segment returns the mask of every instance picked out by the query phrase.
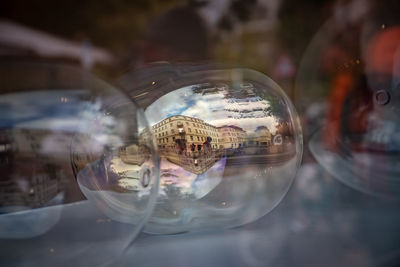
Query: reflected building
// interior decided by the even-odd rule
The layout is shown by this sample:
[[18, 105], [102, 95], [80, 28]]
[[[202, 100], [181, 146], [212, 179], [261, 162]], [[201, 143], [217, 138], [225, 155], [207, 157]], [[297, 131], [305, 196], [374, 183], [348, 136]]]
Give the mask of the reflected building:
[[254, 142], [256, 145], [265, 146], [270, 146], [272, 142], [272, 135], [268, 128], [265, 126], [260, 126], [256, 128], [254, 136]]
[[181, 115], [176, 115], [163, 120], [152, 126], [153, 136], [161, 157], [165, 157], [171, 162], [176, 164], [193, 173], [200, 174], [206, 171], [216, 162], [221, 158], [222, 154], [221, 150], [224, 146], [224, 140], [220, 136], [219, 128], [200, 119]]
[[[252, 83], [246, 82], [231, 87], [226, 84], [216, 83], [217, 84], [208, 83], [192, 86], [193, 93], [200, 95], [208, 95], [212, 94], [219, 97], [223, 107], [220, 106], [212, 111], [215, 118], [226, 118], [232, 122], [237, 121], [231, 130], [241, 128], [235, 125], [242, 125], [247, 121], [260, 122], [260, 125], [254, 129], [248, 129], [244, 131], [237, 130], [229, 136], [226, 130], [222, 129], [224, 144], [223, 148], [228, 149], [239, 149], [243, 147], [247, 148], [239, 154], [265, 154], [291, 152], [295, 149], [293, 145], [294, 141], [293, 129], [291, 123], [286, 119], [288, 114], [284, 110], [276, 108], [279, 106], [286, 106], [276, 98], [276, 96], [270, 95], [268, 99], [256, 93], [258, 89]], [[275, 122], [274, 126], [270, 125], [267, 127], [263, 118], [274, 118]], [[276, 128], [272, 132], [271, 128]]]
[[[180, 115], [176, 115], [165, 119], [152, 126], [153, 136], [153, 140], [157, 145], [160, 156], [192, 173], [199, 174], [203, 173], [213, 166], [216, 162], [224, 156], [231, 157], [245, 155], [280, 153], [284, 151], [282, 144], [277, 145], [273, 144], [274, 137], [281, 134], [273, 135], [266, 126], [258, 126], [252, 133], [247, 133], [243, 128], [233, 125], [225, 125], [217, 127], [205, 122], [201, 119]], [[149, 139], [150, 131], [146, 128], [140, 133], [141, 139]]]
[[121, 159], [124, 163], [136, 165], [142, 165], [145, 161], [147, 159], [150, 157], [150, 153], [146, 147], [144, 146], [139, 146], [135, 144], [130, 145], [126, 146], [120, 148], [119, 155]]
[[181, 115], [176, 115], [163, 120], [160, 122], [152, 126], [153, 137], [158, 149], [162, 152], [167, 152], [174, 151], [180, 153], [184, 151], [202, 151], [204, 145], [213, 149], [218, 149], [221, 145], [221, 141], [218, 132], [218, 128], [199, 119]]
[[71, 152], [71, 163], [72, 167], [75, 177], [77, 176], [78, 172], [85, 168], [89, 164], [102, 157], [103, 155], [102, 145], [97, 142], [90, 136], [86, 134], [76, 134], [72, 139], [74, 144], [73, 148]]
[[0, 209], [9, 208], [0, 212], [10, 212], [17, 209], [35, 208], [51, 204], [57, 195], [65, 190], [65, 176], [64, 171], [61, 167], [61, 160], [60, 155], [57, 155], [57, 150], [53, 155], [45, 154], [46, 143], [51, 132], [45, 130], [15, 129], [2, 129], [0, 133], [0, 169], [2, 176], [0, 179]]
[[139, 138], [139, 143], [142, 144], [152, 144], [154, 140], [153, 141], [153, 137], [152, 130], [148, 127], [146, 127], [140, 131]]
[[[31, 177], [29, 177], [29, 181], [18, 179], [18, 175], [26, 179], [27, 168], [34, 167], [30, 164], [28, 164], [18, 172], [14, 173], [16, 175], [0, 181], [0, 208], [7, 207], [15, 207], [19, 209], [24, 208], [37, 208], [50, 203], [49, 202], [57, 196], [57, 194], [63, 191], [60, 175], [58, 177], [54, 177], [48, 174], [48, 170], [44, 168], [36, 168], [33, 172]], [[12, 210], [2, 211], [3, 212], [8, 212]]]
[[221, 142], [221, 146], [219, 147], [226, 149], [233, 149], [240, 148], [246, 146], [246, 143], [248, 143], [248, 137], [246, 131], [245, 131], [241, 128], [237, 126], [231, 125], [223, 125], [225, 126], [218, 127], [218, 134], [220, 138]]
[[[152, 137], [160, 156], [190, 172], [200, 174], [205, 172], [224, 156], [228, 157], [230, 162], [240, 163], [240, 156], [254, 156], [261, 157], [253, 162], [263, 163], [262, 157], [278, 153], [294, 151], [293, 136], [289, 122], [284, 121], [284, 112], [275, 109], [277, 104], [273, 98], [268, 100], [258, 95], [256, 89], [252, 83], [243, 83], [231, 88], [228, 84], [221, 83], [204, 83], [181, 89], [186, 97], [195, 103], [200, 97], [211, 107], [208, 112], [191, 111], [197, 117], [191, 117], [183, 115], [174, 115], [161, 120], [150, 128], [143, 129], [140, 134], [141, 139], [148, 140]], [[188, 105], [186, 109], [193, 106]], [[252, 160], [248, 157], [246, 161]]]

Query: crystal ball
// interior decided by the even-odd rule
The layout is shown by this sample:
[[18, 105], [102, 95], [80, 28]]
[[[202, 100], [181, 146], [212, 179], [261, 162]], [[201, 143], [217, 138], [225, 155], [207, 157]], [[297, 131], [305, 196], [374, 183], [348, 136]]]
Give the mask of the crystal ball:
[[23, 63], [11, 62], [0, 66], [2, 89], [0, 97], [0, 123], [1, 127], [0, 146], [0, 165], [2, 176], [0, 182], [0, 236], [2, 247], [0, 254], [4, 264], [11, 266], [29, 265], [54, 266], [61, 265], [100, 266], [111, 261], [120, 254], [135, 237], [151, 213], [158, 192], [158, 163], [152, 142], [138, 134], [148, 126], [143, 113], [125, 94], [79, 69], [51, 64]]
[[232, 68], [161, 65], [133, 73], [122, 78], [121, 82], [129, 93], [145, 111], [151, 134], [160, 158], [160, 187], [156, 206], [144, 229], [147, 233], [166, 234], [239, 226], [254, 221], [271, 211], [282, 199], [288, 190], [294, 178], [302, 157], [302, 133], [297, 114], [290, 100], [276, 83], [264, 74], [252, 70], [240, 68]]

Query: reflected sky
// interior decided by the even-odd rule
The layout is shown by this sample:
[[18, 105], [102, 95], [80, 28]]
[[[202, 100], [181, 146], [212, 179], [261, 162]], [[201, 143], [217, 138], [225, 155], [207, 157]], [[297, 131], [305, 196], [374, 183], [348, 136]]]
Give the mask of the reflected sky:
[[2, 95], [0, 98], [0, 106], [2, 106], [2, 111], [0, 114], [0, 126], [5, 127], [18, 127], [41, 128], [48, 128], [49, 124], [59, 130], [65, 130], [70, 131], [71, 129], [75, 130], [77, 121], [78, 119], [84, 103], [79, 98], [88, 94], [87, 90], [73, 90], [75, 91], [54, 90], [50, 91], [46, 90], [44, 91], [26, 92]]
[[[117, 121], [115, 117], [102, 110], [103, 101], [99, 98], [91, 101], [84, 100], [91, 96], [89, 90], [83, 89], [79, 90], [48, 90], [29, 92], [25, 92], [1, 95], [0, 98], [0, 128], [15, 128], [38, 129], [43, 129], [51, 131], [60, 131], [72, 133], [92, 133], [97, 142], [104, 144], [111, 143], [116, 144], [121, 143], [118, 136], [112, 134], [112, 128], [117, 126]], [[53, 144], [55, 140], [48, 140]]]
[[[174, 115], [183, 115], [200, 119], [217, 127], [225, 125], [238, 125], [249, 133], [254, 132], [257, 126], [263, 125], [268, 127], [271, 133], [275, 134], [277, 121], [274, 116], [266, 116], [262, 110], [268, 108], [270, 105], [268, 101], [256, 96], [243, 99], [230, 98], [226, 96], [226, 91], [221, 91], [208, 94], [203, 94], [195, 93], [192, 86], [188, 86], [169, 93], [161, 97], [154, 103], [148, 107], [145, 113], [151, 126], [164, 119]], [[239, 114], [248, 113], [248, 117]]]

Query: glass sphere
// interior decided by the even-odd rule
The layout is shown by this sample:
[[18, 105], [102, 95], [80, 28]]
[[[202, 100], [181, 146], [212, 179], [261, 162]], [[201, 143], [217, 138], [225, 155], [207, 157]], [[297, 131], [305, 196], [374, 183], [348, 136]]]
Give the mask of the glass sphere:
[[[146, 108], [145, 112], [160, 158], [160, 186], [158, 200], [152, 215], [145, 227], [144, 231], [151, 233], [178, 233], [188, 231], [232, 227], [251, 222], [265, 215], [277, 205], [289, 189], [300, 163], [302, 154], [302, 136], [299, 120], [292, 104], [281, 88], [267, 76], [255, 71], [238, 68], [232, 69], [163, 65], [125, 76], [121, 81], [139, 104]], [[135, 83], [135, 88], [128, 87]]]
[[[379, 14], [380, 10], [371, 10], [371, 14], [363, 20], [342, 23], [338, 23], [336, 16], [327, 20], [316, 34], [304, 54], [298, 72], [296, 84], [297, 106], [304, 105], [304, 121], [308, 123], [306, 137], [311, 151], [316, 160], [328, 173], [346, 185], [363, 192], [378, 196], [399, 199], [400, 193], [400, 139], [399, 135], [400, 125], [399, 109], [400, 95], [400, 54], [398, 48], [400, 44], [400, 25], [392, 24], [386, 26], [372, 14]], [[343, 12], [350, 14], [351, 6], [343, 8]]]
[[3, 264], [13, 266], [26, 265], [55, 266], [59, 265], [100, 266], [111, 261], [122, 252], [142, 228], [154, 205], [158, 189], [158, 163], [152, 142], [139, 132], [147, 126], [143, 112], [126, 96], [112, 87], [75, 68], [65, 66], [9, 62], [0, 66], [2, 85], [0, 99], [1, 132], [0, 141], [0, 165], [2, 176], [0, 182], [0, 236], [2, 247], [0, 254]]

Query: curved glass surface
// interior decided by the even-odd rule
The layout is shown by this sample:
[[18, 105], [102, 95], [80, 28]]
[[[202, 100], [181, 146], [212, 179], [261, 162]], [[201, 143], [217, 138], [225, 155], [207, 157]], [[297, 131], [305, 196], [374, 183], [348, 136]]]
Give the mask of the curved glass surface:
[[139, 104], [146, 107], [145, 112], [153, 139], [156, 144], [161, 159], [160, 166], [160, 189], [156, 207], [144, 230], [151, 233], [177, 233], [186, 231], [238, 226], [256, 220], [273, 209], [284, 196], [293, 180], [301, 160], [302, 150], [302, 136], [297, 115], [291, 103], [279, 86], [266, 76], [255, 71], [238, 68], [231, 69], [221, 68], [164, 65], [145, 70], [146, 78], [139, 72], [122, 78], [122, 82]]
[[[311, 136], [310, 149], [316, 159], [329, 173], [342, 182], [356, 189], [370, 194], [399, 199], [400, 167], [398, 163], [400, 159], [400, 137], [398, 133], [400, 128], [399, 112], [400, 56], [400, 28], [397, 22], [385, 24], [384, 18], [376, 19], [382, 15], [382, 7], [370, 11], [371, 15], [363, 20], [355, 21], [352, 30], [337, 24], [337, 18], [333, 17], [326, 21], [316, 34], [306, 51], [299, 69], [296, 85], [296, 93], [301, 99], [298, 104], [306, 111], [304, 120], [319, 120], [313, 125], [315, 133]], [[344, 12], [350, 12], [351, 6], [343, 6]]]
[[[30, 265], [43, 265], [48, 266], [80, 264], [90, 266], [100, 266], [109, 262], [122, 252], [135, 237], [150, 214], [156, 198], [158, 183], [158, 161], [153, 150], [153, 143], [139, 135], [140, 130], [147, 127], [143, 112], [121, 92], [81, 71], [67, 66], [21, 63], [0, 64], [0, 74], [2, 82], [2, 93], [0, 97], [0, 167], [2, 175], [0, 182], [0, 242], [14, 251], [14, 255], [2, 255], [4, 262], [12, 261], [12, 257], [23, 258]], [[18, 250], [22, 243], [25, 250]]]

